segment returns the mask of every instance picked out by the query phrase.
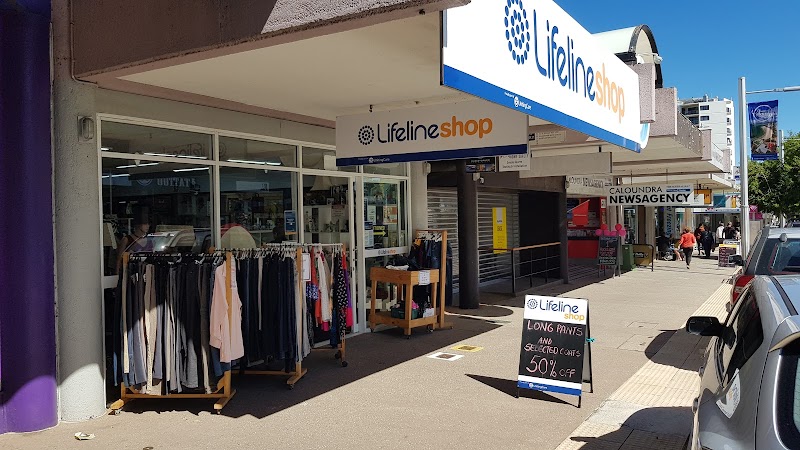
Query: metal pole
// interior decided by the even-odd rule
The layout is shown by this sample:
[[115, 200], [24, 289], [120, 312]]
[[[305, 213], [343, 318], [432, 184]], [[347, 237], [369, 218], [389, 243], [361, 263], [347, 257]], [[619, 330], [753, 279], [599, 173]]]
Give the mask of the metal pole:
[[[784, 163], [784, 130], [779, 130], [778, 139], [778, 146], [781, 164], [782, 166]], [[786, 226], [786, 215], [782, 212], [780, 216], [780, 227], [783, 228]]]
[[747, 141], [747, 128], [746, 130], [747, 118], [746, 83], [745, 77], [739, 77], [739, 142], [741, 198], [741, 253], [744, 259], [747, 257], [749, 251], [750, 237], [749, 209], [748, 190], [748, 165], [749, 159], [747, 149], [750, 145]]

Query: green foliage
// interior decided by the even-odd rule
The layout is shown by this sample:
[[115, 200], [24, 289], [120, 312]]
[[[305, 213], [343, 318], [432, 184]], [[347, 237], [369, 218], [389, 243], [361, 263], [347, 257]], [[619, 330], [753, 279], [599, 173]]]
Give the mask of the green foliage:
[[789, 217], [800, 217], [800, 133], [789, 133], [784, 137], [784, 162], [776, 161], [767, 161], [761, 162], [749, 161], [748, 170], [748, 179], [749, 187], [748, 192], [750, 204], [757, 205], [760, 211], [772, 213], [777, 215], [785, 214]]

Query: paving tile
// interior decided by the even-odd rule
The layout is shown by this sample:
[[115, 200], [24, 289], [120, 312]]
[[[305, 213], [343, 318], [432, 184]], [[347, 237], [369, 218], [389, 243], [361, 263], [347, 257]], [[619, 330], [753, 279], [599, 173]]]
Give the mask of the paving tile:
[[638, 334], [631, 337], [618, 347], [618, 349], [635, 351], [644, 352], [653, 340], [654, 336], [638, 335]]
[[694, 399], [698, 395], [698, 390], [678, 389], [672, 389], [668, 388], [662, 393], [659, 406], [674, 407], [686, 406], [687, 407], [691, 406]]
[[599, 440], [597, 438], [587, 442], [573, 440], [569, 438], [563, 442], [555, 449], [558, 450], [619, 450], [622, 444]]
[[635, 448], [639, 447], [648, 449], [671, 450], [682, 450], [686, 441], [687, 435], [661, 434], [638, 430], [634, 430], [625, 442], [620, 450], [627, 448]]
[[633, 322], [627, 326], [631, 328], [653, 329], [654, 329], [658, 327], [658, 323], [646, 322]]
[[632, 428], [624, 426], [591, 422], [586, 421], [582, 424], [571, 434], [570, 438], [577, 440], [589, 440], [579, 438], [597, 438], [604, 441], [615, 442], [621, 444], [629, 437], [633, 430]]
[[695, 370], [685, 370], [681, 369], [673, 375], [670, 381], [669, 387], [689, 390], [694, 389], [699, 387], [700, 379], [698, 372]]

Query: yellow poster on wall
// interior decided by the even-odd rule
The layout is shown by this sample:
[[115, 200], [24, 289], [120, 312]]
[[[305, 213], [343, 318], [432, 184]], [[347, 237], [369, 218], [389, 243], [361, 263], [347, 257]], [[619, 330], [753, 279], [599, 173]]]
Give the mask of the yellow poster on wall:
[[[498, 249], [506, 249], [508, 245], [507, 234], [506, 209], [505, 207], [492, 208], [493, 238], [493, 248]], [[494, 250], [494, 253], [503, 253], [506, 251], [500, 250]]]

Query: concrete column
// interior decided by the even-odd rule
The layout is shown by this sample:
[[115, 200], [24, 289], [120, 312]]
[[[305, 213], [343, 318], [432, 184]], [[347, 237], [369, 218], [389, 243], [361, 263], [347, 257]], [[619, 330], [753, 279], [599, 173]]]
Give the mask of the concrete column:
[[463, 309], [474, 309], [479, 308], [480, 293], [479, 286], [478, 218], [477, 197], [477, 182], [473, 181], [472, 174], [466, 172], [466, 164], [463, 160], [458, 162], [456, 166], [457, 174], [458, 211], [459, 275], [459, 307]]
[[103, 325], [101, 279], [100, 193], [98, 187], [98, 157], [96, 140], [83, 140], [79, 135], [78, 117], [82, 116], [95, 117], [95, 87], [72, 80], [70, 71], [69, 16], [68, 0], [53, 0], [54, 114], [54, 137], [55, 223], [57, 276], [58, 342], [60, 418], [66, 421], [83, 420], [105, 414], [105, 370], [103, 346]]
[[644, 240], [642, 243], [649, 244], [655, 246], [655, 237], [656, 233], [655, 226], [655, 207], [645, 207], [645, 217]]
[[424, 162], [412, 162], [410, 165], [410, 204], [412, 224], [412, 232], [415, 230], [428, 228], [427, 197], [427, 185], [428, 163]]
[[570, 282], [569, 275], [568, 241], [567, 229], [568, 231], [567, 207], [566, 203], [567, 197], [566, 192], [564, 191], [559, 193], [559, 204], [558, 208], [559, 226], [560, 256], [560, 275], [565, 285]]
[[56, 337], [54, 299], [54, 270], [52, 173], [50, 63], [50, 35], [49, 4], [40, 1], [40, 10], [30, 10], [31, 5], [5, 2], [0, 8], [0, 140], [0, 231], [0, 246], [4, 255], [0, 259], [0, 379], [2, 383], [0, 394], [0, 433], [36, 431], [57, 425]]

